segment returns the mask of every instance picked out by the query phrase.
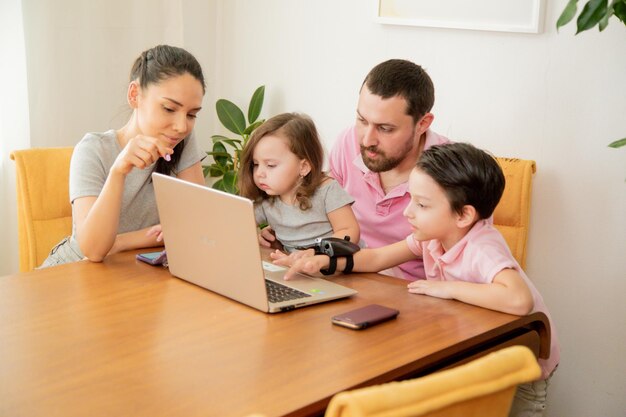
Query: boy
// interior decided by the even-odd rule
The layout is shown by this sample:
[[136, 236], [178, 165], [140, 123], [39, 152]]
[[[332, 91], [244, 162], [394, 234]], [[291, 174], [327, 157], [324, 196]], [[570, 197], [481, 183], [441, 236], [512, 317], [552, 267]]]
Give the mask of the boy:
[[[511, 314], [522, 315], [540, 311], [550, 317], [541, 296], [512, 255], [503, 237], [493, 226], [490, 218], [503, 193], [505, 181], [502, 171], [494, 158], [485, 152], [465, 143], [437, 145], [424, 151], [409, 177], [410, 202], [403, 212], [413, 231], [406, 239], [390, 245], [373, 249], [364, 249], [354, 254], [354, 271], [375, 272], [397, 265], [419, 256], [423, 256], [426, 279], [408, 283], [409, 292], [460, 301]], [[559, 361], [559, 346], [554, 327], [551, 320], [552, 343], [549, 359], [539, 359], [543, 379], [519, 386], [510, 415], [541, 415], [545, 405], [548, 382]], [[286, 265], [294, 261], [285, 279], [298, 271], [310, 274], [329, 267], [329, 257], [325, 255], [295, 259], [277, 253], [273, 256], [278, 264]], [[346, 266], [345, 258], [338, 258], [337, 270], [342, 271]]]

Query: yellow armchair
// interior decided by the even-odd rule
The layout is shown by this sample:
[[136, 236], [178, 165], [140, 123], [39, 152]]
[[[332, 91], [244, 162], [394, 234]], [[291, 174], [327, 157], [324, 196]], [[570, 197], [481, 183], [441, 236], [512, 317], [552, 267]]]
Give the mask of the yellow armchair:
[[72, 210], [69, 198], [69, 171], [71, 155], [73, 151], [72, 147], [64, 148], [36, 148], [13, 151], [10, 156], [16, 163], [16, 180], [18, 215], [19, 265], [22, 272], [33, 270], [45, 260], [53, 246], [59, 242], [62, 238], [71, 234], [72, 230]]
[[494, 224], [504, 237], [512, 253], [522, 268], [525, 268], [526, 258], [526, 250], [529, 225], [532, 184], [532, 177], [536, 170], [535, 161], [510, 158], [497, 157], [496, 159], [504, 172], [506, 183], [503, 195], [493, 214]]
[[537, 379], [542, 373], [532, 352], [526, 346], [513, 346], [492, 353], [463, 365], [423, 377], [411, 380], [390, 383], [343, 392], [335, 395], [330, 402], [326, 412], [325, 417], [452, 417], [507, 417], [517, 385]]

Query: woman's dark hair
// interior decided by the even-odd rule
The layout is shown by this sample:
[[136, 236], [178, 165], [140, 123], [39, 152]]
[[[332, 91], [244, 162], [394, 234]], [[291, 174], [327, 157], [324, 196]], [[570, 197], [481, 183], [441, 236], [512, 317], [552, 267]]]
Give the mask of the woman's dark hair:
[[409, 61], [400, 59], [391, 59], [375, 66], [368, 74], [363, 83], [372, 93], [386, 99], [397, 96], [404, 98], [407, 103], [406, 114], [411, 116], [416, 124], [426, 113], [431, 110], [434, 104], [434, 86], [430, 77], [422, 67]]
[[[205, 82], [201, 66], [194, 56], [182, 48], [166, 45], [158, 45], [141, 53], [141, 54], [135, 61], [132, 67], [130, 75], [130, 81], [137, 81], [142, 89], [152, 84], [157, 84], [172, 77], [182, 75], [188, 73], [198, 80], [202, 86], [203, 94], [205, 93]], [[185, 145], [185, 139], [177, 144], [169, 162], [162, 158], [157, 161], [155, 171], [156, 172], [168, 175], [174, 173]]]
[[254, 164], [253, 159], [254, 149], [263, 137], [270, 135], [279, 136], [287, 141], [290, 151], [300, 159], [304, 159], [309, 162], [311, 169], [307, 175], [301, 178], [301, 182], [296, 192], [296, 199], [301, 210], [305, 210], [311, 207], [310, 198], [326, 177], [322, 170], [324, 153], [314, 122], [307, 115], [295, 113], [283, 113], [269, 119], [255, 130], [248, 141], [242, 152], [238, 178], [238, 185], [241, 195], [257, 202], [266, 199], [274, 199], [254, 184], [253, 172]]
[[449, 143], [451, 144], [436, 145], [424, 151], [417, 162], [416, 168], [427, 174], [442, 187], [446, 194], [453, 210], [461, 215], [464, 205], [470, 205], [475, 208], [481, 219], [489, 218], [493, 213], [503, 193], [505, 185], [505, 178], [501, 168], [493, 156], [467, 143]]

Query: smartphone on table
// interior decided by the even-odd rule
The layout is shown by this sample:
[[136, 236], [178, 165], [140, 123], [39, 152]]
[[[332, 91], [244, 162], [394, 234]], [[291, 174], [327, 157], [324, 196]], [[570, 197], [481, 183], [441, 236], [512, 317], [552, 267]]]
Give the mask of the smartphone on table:
[[399, 314], [398, 310], [380, 305], [376, 304], [372, 304], [367, 306], [346, 312], [332, 317], [332, 323], [341, 326], [356, 330], [363, 329], [394, 318]]
[[147, 263], [153, 265], [162, 265], [167, 266], [167, 260], [166, 251], [164, 250], [162, 251], [155, 252], [141, 253], [136, 255], [136, 259]]

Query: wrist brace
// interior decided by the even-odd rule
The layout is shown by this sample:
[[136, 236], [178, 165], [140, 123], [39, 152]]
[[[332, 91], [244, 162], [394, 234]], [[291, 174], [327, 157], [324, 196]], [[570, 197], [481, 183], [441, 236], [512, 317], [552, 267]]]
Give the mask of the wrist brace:
[[297, 247], [297, 249], [308, 249], [313, 248], [316, 255], [327, 255], [330, 259], [329, 267], [319, 271], [325, 275], [331, 275], [335, 273], [337, 264], [336, 257], [346, 257], [346, 266], [343, 272], [347, 274], [351, 272], [354, 264], [352, 255], [360, 250], [359, 246], [349, 241], [349, 236], [345, 236], [344, 239], [341, 239], [333, 237], [316, 239], [315, 243], [311, 245], [302, 247]]

